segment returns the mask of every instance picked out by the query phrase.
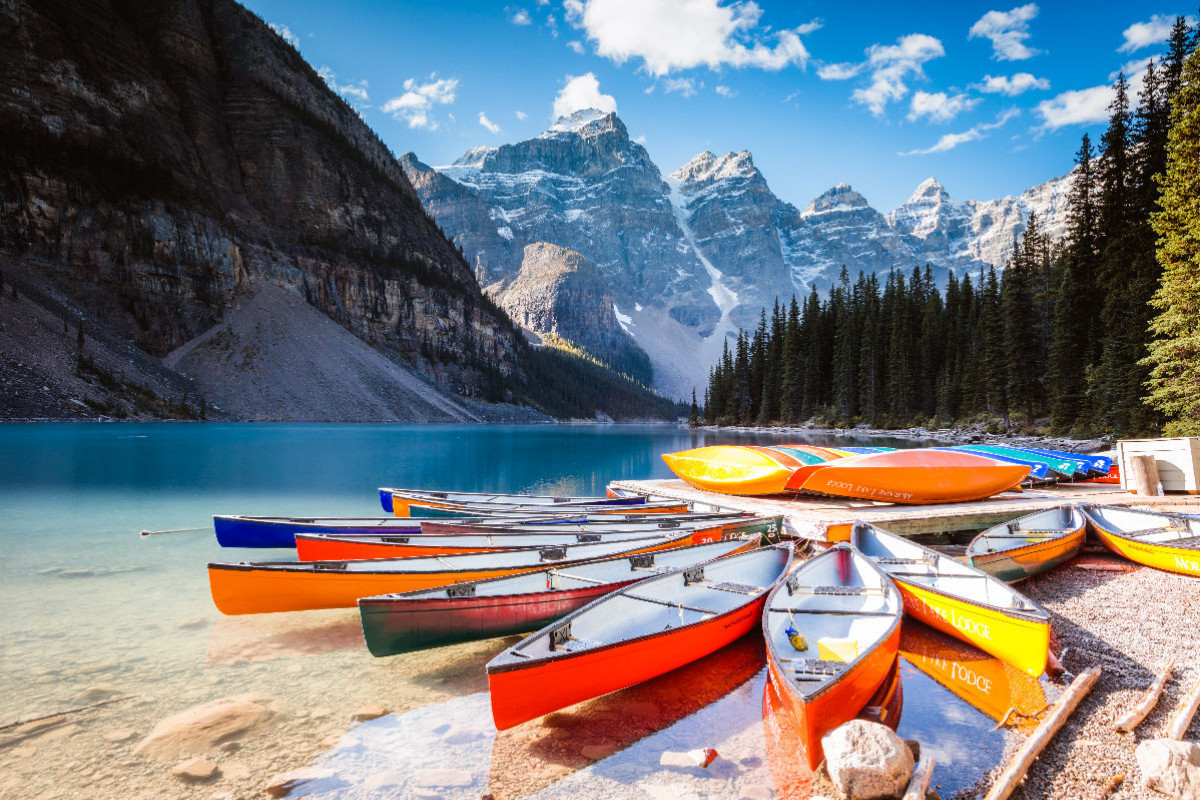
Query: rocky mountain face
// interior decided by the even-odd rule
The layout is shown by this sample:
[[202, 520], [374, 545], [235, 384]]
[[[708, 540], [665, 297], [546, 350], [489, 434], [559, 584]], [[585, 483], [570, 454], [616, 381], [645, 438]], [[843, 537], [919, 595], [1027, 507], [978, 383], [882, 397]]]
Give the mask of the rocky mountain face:
[[555, 334], [579, 346], [622, 371], [649, 383], [652, 378], [648, 357], [622, 327], [614, 309], [612, 296], [599, 272], [580, 254], [552, 244], [542, 242], [526, 245], [519, 273], [497, 295], [498, 302], [519, 325], [538, 334]]
[[[429, 168], [410, 155], [404, 159], [405, 170], [432, 215], [463, 251], [487, 291], [500, 294], [519, 272], [526, 244], [544, 241], [574, 250], [596, 265], [615, 302], [623, 325], [652, 358], [657, 388], [682, 398], [703, 380], [729, 334], [757, 323], [760, 309], [792, 295], [828, 289], [842, 270], [881, 273], [931, 265], [939, 282], [951, 271], [976, 273], [989, 265], [1002, 269], [1031, 213], [1039, 213], [1044, 229], [1057, 236], [1065, 230], [1069, 174], [1018, 195], [987, 201], [956, 201], [932, 178], [922, 183], [906, 203], [884, 215], [849, 185], [840, 183], [813, 200], [802, 211], [776, 196], [746, 150], [721, 156], [705, 151], [664, 178], [616, 115], [587, 110], [562, 119], [537, 138], [496, 148], [474, 147], [449, 167]], [[518, 301], [506, 306], [520, 316]]]
[[[118, 0], [14, 0], [0, 4], [0, 89], [0, 132], [0, 252], [13, 257], [27, 280], [62, 294], [86, 319], [161, 357], [220, 322], [238, 289], [266, 283], [288, 290], [362, 340], [454, 392], [473, 393], [487, 380], [482, 364], [505, 373], [516, 369], [516, 333], [492, 313], [471, 271], [427, 215], [404, 171], [377, 137], [296, 52], [259, 19], [231, 0], [170, 0], [156, 4]], [[460, 236], [475, 224], [470, 208], [462, 207]]]

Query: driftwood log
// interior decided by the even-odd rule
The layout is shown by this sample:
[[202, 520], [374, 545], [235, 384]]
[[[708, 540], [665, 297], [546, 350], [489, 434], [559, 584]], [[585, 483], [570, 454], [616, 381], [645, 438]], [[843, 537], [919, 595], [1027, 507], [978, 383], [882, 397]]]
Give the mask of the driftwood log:
[[1175, 740], [1182, 740], [1188, 729], [1200, 703], [1200, 680], [1197, 680], [1183, 699], [1168, 725], [1166, 737]]
[[934, 758], [929, 753], [922, 753], [903, 796], [903, 800], [924, 800], [935, 764]]
[[1114, 723], [1114, 729], [1121, 732], [1129, 732], [1134, 730], [1145, 718], [1156, 705], [1166, 684], [1170, 677], [1174, 663], [1174, 658], [1170, 657], [1166, 662], [1150, 686], [1136, 705]]
[[1006, 800], [1021, 783], [1033, 762], [1067, 720], [1071, 714], [1088, 693], [1101, 673], [1101, 667], [1097, 665], [1077, 676], [1055, 704], [1052, 711], [1018, 750], [987, 795], [986, 800]]
[[29, 724], [76, 713], [119, 702], [133, 698], [136, 695], [127, 695], [122, 697], [114, 698], [49, 714], [36, 717], [19, 720], [13, 722], [0, 725], [0, 731], [15, 728]]

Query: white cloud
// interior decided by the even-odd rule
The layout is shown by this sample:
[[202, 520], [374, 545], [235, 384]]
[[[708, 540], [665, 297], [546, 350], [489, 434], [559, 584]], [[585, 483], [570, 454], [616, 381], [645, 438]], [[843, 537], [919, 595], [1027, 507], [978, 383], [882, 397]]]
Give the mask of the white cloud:
[[568, 116], [575, 111], [588, 108], [594, 108], [604, 112], [617, 112], [617, 104], [614, 97], [600, 92], [598, 81], [593, 73], [589, 72], [579, 76], [566, 76], [564, 86], [554, 100], [553, 113], [555, 118]]
[[664, 93], [677, 93], [684, 97], [690, 97], [696, 95], [696, 88], [694, 80], [690, 78], [667, 78], [663, 80]]
[[1029, 48], [1024, 42], [1030, 37], [1028, 30], [1029, 23], [1038, 15], [1039, 9], [1036, 4], [1030, 3], [1005, 12], [993, 10], [988, 12], [971, 27], [968, 38], [986, 38], [991, 40], [993, 48], [993, 58], [1000, 60], [1022, 60], [1030, 58], [1041, 51]]
[[559, 34], [557, 24], [557, 18], [552, 14], [548, 14], [546, 21], [546, 26], [549, 30], [553, 38], [557, 38]]
[[527, 114], [522, 111], [518, 110], [514, 112], [518, 120], [523, 121], [527, 118]]
[[566, 46], [576, 53], [581, 55], [584, 54], [584, 48], [581, 42], [577, 40], [568, 41]]
[[725, 85], [716, 85], [715, 90], [716, 94], [727, 99], [735, 97], [738, 93], [738, 92]]
[[644, 145], [646, 141], [646, 138], [644, 134], [639, 135], [632, 140], [635, 143], [642, 145]]
[[917, 91], [912, 98], [908, 120], [914, 121], [922, 117], [928, 117], [930, 121], [940, 123], [948, 122], [964, 111], [968, 110], [980, 102], [980, 98], [971, 98], [964, 94], [948, 95], [944, 92], [930, 93], [923, 91]]
[[501, 127], [489, 120], [484, 111], [480, 111], [478, 117], [479, 124], [489, 131], [491, 134], [496, 135], [501, 133]]
[[918, 149], [897, 154], [902, 156], [923, 155], [948, 151], [961, 144], [985, 138], [992, 131], [1002, 126], [1021, 112], [1015, 108], [1010, 108], [999, 115], [995, 121], [990, 123], [982, 123], [960, 133], [945, 134], [933, 146], [923, 149]]
[[1031, 89], [1046, 90], [1050, 89], [1050, 81], [1044, 78], [1038, 78], [1029, 73], [1022, 72], [1011, 76], [996, 76], [986, 75], [981, 84], [977, 84], [972, 87], [984, 93], [1001, 94], [1008, 96], [1017, 96]]
[[[900, 38], [895, 45], [872, 45], [867, 51], [867, 61], [859, 67], [859, 71], [870, 70], [871, 82], [867, 87], [856, 89], [852, 94], [853, 100], [867, 107], [875, 116], [881, 115], [890, 101], [903, 99], [908, 93], [907, 76], [924, 77], [923, 64], [930, 60], [944, 55], [944, 49], [940, 40], [925, 34], [911, 34]], [[831, 80], [840, 76], [826, 77]]]
[[336, 74], [326, 66], [321, 66], [317, 71], [319, 75], [333, 91], [346, 98], [351, 98], [356, 101], [356, 105], [361, 105], [369, 102], [368, 83], [364, 80], [342, 84], [338, 82]]
[[1123, 31], [1124, 44], [1118, 48], [1118, 52], [1131, 52], [1152, 45], [1167, 41], [1174, 23], [1174, 18], [1164, 15], [1154, 14], [1149, 21], [1135, 23]]
[[824, 64], [818, 68], [818, 76], [824, 80], [844, 80], [855, 77], [861, 73], [867, 66], [866, 62], [858, 64], [844, 63]]
[[597, 53], [620, 64], [628, 60], [641, 60], [643, 69], [653, 77], [700, 66], [718, 69], [724, 66], [779, 70], [792, 64], [804, 67], [810, 55], [799, 37], [820, 25], [817, 20], [795, 28], [773, 32], [767, 27], [759, 25], [763, 10], [751, 0], [722, 5], [718, 0], [564, 0], [564, 12], [568, 22], [584, 30], [586, 37], [594, 42]]
[[300, 39], [291, 31], [287, 25], [276, 23], [270, 23], [269, 27], [274, 31], [290, 45], [294, 48], [298, 50], [300, 46]]
[[794, 29], [798, 35], [806, 35], [822, 28], [823, 26], [823, 20], [819, 18], [815, 18], [807, 23], [801, 25]]
[[389, 100], [381, 107], [383, 111], [407, 122], [410, 128], [437, 129], [438, 122], [430, 118], [429, 113], [434, 105], [449, 105], [455, 101], [457, 87], [459, 82], [457, 78], [437, 79], [435, 74], [431, 74], [427, 82], [419, 83], [413, 78], [406, 79], [403, 84], [404, 94]]
[[[1040, 102], [1035, 109], [1042, 119], [1041, 130], [1052, 130], [1071, 125], [1091, 124], [1105, 121], [1109, 118], [1108, 105], [1113, 101], [1115, 94], [1111, 84], [1064, 92], [1051, 99]], [[1128, 93], [1131, 105], [1136, 105], [1146, 74], [1146, 67], [1151, 58], [1134, 60], [1124, 65], [1123, 70], [1128, 82]], [[1115, 81], [1119, 73], [1111, 73], [1108, 80]]]
[[513, 10], [506, 8], [506, 12], [510, 14], [509, 19], [511, 23], [520, 26], [526, 26], [531, 24], [532, 20], [528, 11], [524, 9]]

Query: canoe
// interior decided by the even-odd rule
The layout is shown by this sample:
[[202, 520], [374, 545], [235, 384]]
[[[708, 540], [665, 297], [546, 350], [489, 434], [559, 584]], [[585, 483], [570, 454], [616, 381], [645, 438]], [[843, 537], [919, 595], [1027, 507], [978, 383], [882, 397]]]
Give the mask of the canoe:
[[726, 540], [662, 551], [579, 562], [569, 568], [551, 567], [504, 577], [455, 584], [432, 589], [362, 598], [358, 602], [364, 636], [370, 653], [379, 657], [460, 642], [529, 633], [547, 625], [599, 597], [647, 577], [689, 567], [708, 560], [753, 549], [755, 541]]
[[1081, 461], [1073, 459], [1045, 456], [1028, 451], [1001, 446], [977, 445], [962, 445], [952, 448], [961, 452], [966, 452], [989, 456], [1001, 457], [1035, 463], [1045, 464], [1049, 473], [1045, 476], [1049, 479], [1067, 480], [1071, 479], [1082, 465]]
[[855, 548], [840, 544], [803, 563], [771, 592], [763, 612], [762, 625], [767, 647], [768, 675], [794, 719], [810, 767], [815, 770], [824, 758], [821, 740], [826, 733], [856, 717], [879, 688], [896, 661], [903, 604], [899, 592], [887, 575]]
[[1025, 478], [1029, 471], [1027, 467], [1005, 463], [976, 454], [924, 448], [864, 454], [797, 469], [786, 483], [787, 490], [836, 496], [910, 504], [961, 502], [983, 499], [1011, 488]]
[[551, 511], [530, 511], [518, 513], [492, 510], [475, 512], [481, 516], [441, 520], [422, 520], [410, 518], [384, 517], [304, 517], [221, 515], [214, 516], [214, 527], [219, 545], [226, 547], [294, 548], [296, 533], [326, 533], [341, 536], [402, 536], [423, 533], [487, 532], [501, 526], [519, 529], [523, 526], [622, 524], [641, 523], [645, 525], [657, 525], [661, 522], [689, 522], [722, 519], [727, 520], [753, 516], [744, 512], [719, 512], [668, 514], [632, 514], [558, 513]]
[[675, 537], [660, 536], [638, 539], [436, 557], [347, 561], [210, 563], [208, 567], [211, 593], [218, 610], [229, 615], [329, 608], [354, 608], [359, 598], [394, 592], [410, 591], [543, 569], [550, 563], [562, 567], [578, 561], [631, 553], [650, 552], [690, 544], [690, 532]]
[[525, 505], [638, 505], [646, 502], [646, 497], [642, 495], [615, 497], [584, 497], [467, 492], [440, 491], [383, 487], [378, 490], [382, 509], [397, 516], [408, 516], [401, 508], [409, 501], [430, 505], [444, 505], [448, 507], [467, 505]]
[[690, 504], [682, 501], [668, 501], [630, 505], [611, 504], [603, 505], [573, 505], [569, 504], [549, 505], [506, 505], [496, 504], [462, 505], [456, 506], [427, 504], [409, 500], [404, 506], [396, 505], [405, 513], [398, 513], [394, 516], [429, 519], [477, 517], [483, 512], [521, 515], [540, 511], [548, 513], [611, 514], [623, 515], [633, 509], [642, 514], [680, 514], [690, 512]]
[[1044, 690], [1039, 680], [972, 646], [946, 635], [912, 619], [906, 619], [901, 627], [899, 653], [902, 659], [997, 723], [1004, 722], [1024, 733], [1030, 733], [1038, 724], [1038, 716], [1047, 706]]
[[1033, 513], [987, 529], [973, 539], [967, 548], [966, 555], [969, 563], [980, 570], [1009, 583], [1021, 580], [1057, 567], [1074, 557], [1082, 546], [1086, 535], [1086, 521], [1080, 511], [1073, 505], [1063, 506]]
[[1052, 458], [1057, 458], [1076, 461], [1080, 466], [1076, 469], [1075, 478], [1081, 480], [1090, 477], [1096, 477], [1106, 474], [1112, 460], [1105, 457], [1097, 457], [1063, 451], [1049, 450], [1042, 448], [1014, 448], [1014, 449]]
[[1045, 611], [1004, 582], [969, 565], [864, 522], [856, 522], [851, 529], [851, 542], [893, 579], [901, 593], [906, 613], [935, 628], [969, 643], [1035, 677], [1044, 673], [1049, 654], [1050, 617]]
[[709, 446], [661, 455], [672, 472], [689, 484], [701, 490], [740, 495], [769, 495], [784, 491], [787, 482], [798, 467], [815, 462], [800, 459], [774, 448], [747, 446]]
[[[797, 753], [806, 752], [802, 730], [773, 681], [764, 681], [762, 708], [765, 749], [775, 797], [796, 799], [813, 797], [814, 770], [809, 765], [807, 757], [798, 757]], [[856, 718], [879, 723], [896, 730], [900, 722], [903, 709], [903, 685], [899, 660], [897, 657], [880, 687]]]
[[557, 622], [538, 631], [494, 658], [487, 666], [493, 716], [497, 729], [503, 730], [576, 703], [645, 681], [691, 662], [734, 641], [756, 627], [768, 592], [790, 570], [793, 554], [790, 542], [750, 551], [648, 579], [603, 596]]
[[565, 526], [565, 529], [600, 530], [634, 524], [666, 529], [686, 524], [725, 522], [731, 522], [756, 517], [751, 512], [690, 512], [679, 514], [591, 514], [574, 517], [533, 516], [518, 518], [497, 517], [453, 519], [421, 520], [421, 531], [429, 533], [487, 533], [499, 530], [527, 531], [532, 530], [548, 530], [556, 526]]
[[1082, 509], [1090, 528], [1104, 546], [1113, 552], [1134, 562], [1167, 571], [1191, 575], [1200, 575], [1200, 520], [1182, 515], [1148, 511], [1114, 506], [1084, 505]]
[[608, 541], [690, 533], [690, 545], [725, 539], [755, 537], [777, 533], [781, 525], [781, 518], [757, 518], [751, 517], [732, 522], [718, 520], [711, 522], [669, 522], [658, 525], [643, 523], [529, 526], [516, 526], [475, 533], [426, 533], [398, 536], [346, 536], [300, 533], [295, 536], [298, 560], [303, 561], [413, 557], [496, 551], [519, 548]]
[[[1050, 482], [1049, 467], [1042, 461], [1031, 460], [1027, 457], [1023, 458], [1018, 453], [1006, 454], [995, 452], [987, 452], [986, 457], [1003, 462], [1026, 466], [1030, 468], [1028, 479], [1031, 483]], [[939, 448], [940, 449], [955, 452], [977, 452], [972, 450], [967, 450], [957, 447]]]

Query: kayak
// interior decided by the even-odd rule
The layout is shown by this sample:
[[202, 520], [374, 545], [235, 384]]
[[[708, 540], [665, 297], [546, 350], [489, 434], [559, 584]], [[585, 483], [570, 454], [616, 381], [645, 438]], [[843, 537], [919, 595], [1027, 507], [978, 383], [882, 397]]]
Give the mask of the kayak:
[[1038, 725], [1038, 716], [1047, 706], [1044, 689], [1037, 679], [970, 645], [959, 641], [914, 620], [906, 620], [901, 627], [899, 650], [901, 658], [997, 723], [1011, 724], [1024, 733], [1030, 733]]
[[756, 627], [768, 592], [791, 568], [793, 553], [790, 542], [750, 551], [651, 578], [610, 593], [533, 634], [494, 658], [487, 666], [493, 716], [496, 727], [502, 730], [579, 702], [642, 682], [691, 662], [734, 641]]
[[515, 526], [470, 533], [439, 534], [430, 532], [400, 536], [391, 535], [381, 536], [313, 534], [300, 533], [295, 536], [298, 560], [303, 561], [412, 557], [506, 550], [516, 548], [608, 541], [690, 532], [690, 544], [773, 534], [779, 531], [782, 519], [749, 517], [733, 522], [718, 520], [711, 522], [669, 522], [658, 525], [639, 523], [573, 525]]
[[564, 566], [573, 562], [623, 554], [657, 551], [690, 544], [691, 533], [673, 536], [656, 536], [647, 538], [434, 557], [348, 561], [210, 563], [208, 567], [211, 592], [216, 606], [223, 613], [230, 615], [329, 608], [354, 608], [359, 598], [392, 592], [407, 591], [543, 569], [549, 564]]
[[645, 578], [754, 548], [753, 541], [726, 540], [656, 552], [577, 562], [571, 568], [551, 567], [510, 576], [450, 585], [432, 589], [362, 598], [358, 602], [364, 636], [370, 653], [378, 657], [460, 642], [533, 632], [603, 595]]
[[966, 555], [970, 564], [984, 572], [1010, 583], [1030, 577], [1061, 565], [1075, 556], [1083, 545], [1086, 533], [1086, 522], [1081, 512], [1073, 505], [1064, 505], [1056, 508], [1036, 512], [987, 529], [973, 539], [967, 548]]
[[1086, 505], [1081, 507], [1090, 527], [1102, 544], [1114, 553], [1137, 563], [1167, 571], [1191, 575], [1200, 575], [1200, 520], [1177, 514], [1172, 514], [1112, 506]]
[[1075, 476], [1078, 479], [1085, 479], [1091, 477], [1098, 477], [1107, 474], [1112, 462], [1112, 458], [1037, 448], [1013, 448], [1044, 456], [1074, 460], [1080, 464]]
[[1002, 581], [967, 564], [864, 522], [856, 522], [851, 529], [851, 542], [893, 579], [901, 593], [906, 613], [935, 628], [969, 643], [1035, 677], [1044, 673], [1049, 655], [1050, 618], [1047, 612]]
[[[1032, 483], [1049, 482], [1049, 467], [1042, 461], [1034, 461], [1027, 457], [1023, 458], [1018, 453], [1006, 454], [995, 452], [987, 452], [986, 457], [1002, 462], [1026, 466], [1030, 468], [1028, 478]], [[939, 449], [954, 452], [977, 452], [956, 447], [937, 448]]]
[[725, 523], [754, 518], [754, 514], [747, 512], [691, 512], [680, 514], [590, 514], [572, 518], [541, 517], [509, 518], [500, 517], [455, 519], [421, 520], [422, 532], [443, 534], [460, 533], [489, 533], [501, 530], [525, 531], [536, 530], [550, 530], [562, 525], [564, 529], [599, 530], [630, 525], [638, 525], [666, 529], [683, 525], [706, 523]]
[[408, 516], [403, 508], [409, 501], [434, 506], [443, 505], [449, 507], [468, 505], [499, 505], [503, 506], [520, 505], [524, 506], [569, 505], [638, 505], [647, 502], [644, 494], [619, 497], [584, 497], [441, 491], [384, 487], [378, 490], [382, 509], [397, 516]]
[[768, 676], [794, 719], [810, 768], [816, 769], [824, 758], [821, 740], [826, 733], [856, 717], [879, 688], [896, 661], [903, 604], [899, 592], [886, 574], [857, 550], [843, 543], [805, 562], [771, 592], [763, 612], [762, 627], [767, 646]]
[[1029, 474], [1029, 467], [1004, 463], [978, 454], [923, 448], [863, 454], [797, 469], [786, 483], [786, 490], [908, 504], [963, 502], [986, 498], [1015, 486]]
[[789, 479], [797, 468], [809, 464], [825, 463], [807, 454], [803, 456], [794, 456], [777, 448], [749, 446], [708, 446], [674, 453], [662, 454], [662, 458], [672, 472], [689, 484], [701, 490], [738, 495], [768, 495], [783, 492]]
[[1048, 471], [1047, 478], [1062, 480], [1070, 480], [1078, 470], [1083, 468], [1083, 462], [1076, 459], [1040, 455], [1027, 450], [1022, 450], [1001, 446], [975, 445], [963, 445], [952, 448], [961, 452], [969, 452], [987, 456], [1002, 457], [1046, 465]]

